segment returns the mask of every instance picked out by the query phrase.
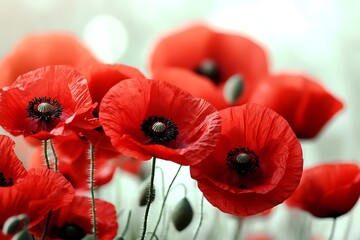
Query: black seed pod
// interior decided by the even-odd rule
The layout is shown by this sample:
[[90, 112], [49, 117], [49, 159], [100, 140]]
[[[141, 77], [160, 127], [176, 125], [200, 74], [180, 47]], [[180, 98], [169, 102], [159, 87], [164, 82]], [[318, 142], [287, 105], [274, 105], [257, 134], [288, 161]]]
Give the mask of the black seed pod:
[[176, 205], [171, 217], [175, 227], [178, 231], [182, 231], [183, 230], [191, 223], [193, 216], [193, 210], [187, 198], [184, 198], [178, 202], [177, 205]]
[[[146, 206], [148, 204], [149, 200], [150, 184], [147, 184], [142, 190], [139, 201], [139, 206]], [[150, 203], [152, 203], [154, 201], [155, 197], [155, 187], [153, 186], [150, 196]]]

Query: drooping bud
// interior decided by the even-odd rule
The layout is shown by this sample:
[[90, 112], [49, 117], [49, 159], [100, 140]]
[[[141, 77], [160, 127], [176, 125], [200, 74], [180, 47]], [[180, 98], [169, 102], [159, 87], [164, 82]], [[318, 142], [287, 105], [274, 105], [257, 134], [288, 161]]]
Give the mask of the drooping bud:
[[184, 198], [179, 201], [175, 207], [175, 209], [173, 211], [171, 218], [174, 225], [177, 230], [180, 231], [184, 230], [191, 222], [193, 217], [193, 210], [189, 202], [185, 196]]
[[149, 199], [150, 188], [150, 184], [146, 184], [144, 188], [142, 190], [140, 196], [139, 202], [139, 206], [146, 206], [149, 202], [149, 200], [151, 204], [154, 201], [155, 197], [155, 187], [153, 186], [150, 196], [150, 198]]
[[17, 232], [22, 228], [27, 227], [29, 221], [28, 217], [24, 214], [20, 214], [20, 215], [13, 216], [7, 219], [4, 224], [3, 227], [2, 231], [4, 235], [9, 235], [13, 234]]
[[31, 235], [27, 230], [28, 229], [22, 229], [22, 230], [16, 233], [12, 238], [12, 240], [32, 240], [32, 236]]
[[227, 103], [232, 104], [234, 104], [244, 91], [244, 81], [242, 77], [238, 74], [234, 74], [236, 75], [232, 75], [225, 83], [223, 91], [224, 97]]

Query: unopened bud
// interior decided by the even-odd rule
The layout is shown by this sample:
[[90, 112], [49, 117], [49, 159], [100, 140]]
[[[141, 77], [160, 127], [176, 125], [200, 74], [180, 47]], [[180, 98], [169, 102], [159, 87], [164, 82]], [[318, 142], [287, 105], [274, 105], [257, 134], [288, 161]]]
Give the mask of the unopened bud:
[[[142, 190], [139, 201], [139, 206], [146, 206], [149, 202], [152, 203], [154, 201], [155, 197], [155, 187], [153, 186], [151, 193], [150, 192], [150, 184], [147, 184]], [[150, 195], [148, 194], [150, 193]]]
[[10, 235], [15, 233], [19, 231], [21, 228], [26, 227], [29, 221], [28, 217], [24, 214], [20, 214], [20, 215], [13, 216], [7, 219], [3, 226], [3, 227], [2, 231], [4, 235]]
[[26, 229], [22, 229], [22, 230], [16, 233], [12, 238], [12, 240], [32, 240], [32, 236], [31, 235]]
[[178, 231], [182, 231], [183, 230], [191, 223], [193, 216], [193, 211], [191, 206], [187, 198], [184, 198], [178, 202], [172, 214], [172, 223], [173, 221], [175, 227]]
[[242, 77], [238, 74], [234, 74], [236, 75], [231, 76], [225, 83], [223, 91], [224, 97], [227, 103], [232, 104], [234, 104], [244, 91], [244, 81]]

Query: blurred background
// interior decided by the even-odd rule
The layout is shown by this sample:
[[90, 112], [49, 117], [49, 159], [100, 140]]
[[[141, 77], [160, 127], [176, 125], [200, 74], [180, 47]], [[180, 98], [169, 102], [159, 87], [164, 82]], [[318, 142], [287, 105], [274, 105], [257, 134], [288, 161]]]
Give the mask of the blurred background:
[[[357, 91], [360, 87], [360, 1], [354, 0], [200, 0], [75, 0], [14, 0], [10, 1], [0, 0], [0, 59], [10, 52], [16, 43], [25, 36], [34, 32], [65, 31], [73, 33], [86, 44], [101, 61], [108, 63], [122, 63], [136, 67], [148, 75], [148, 60], [153, 47], [160, 38], [169, 32], [195, 22], [206, 22], [220, 29], [227, 30], [248, 36], [263, 46], [267, 50], [273, 72], [305, 72], [324, 84], [327, 89], [344, 102], [345, 108], [329, 122], [316, 138], [302, 142], [306, 167], [322, 162], [341, 161], [360, 161], [360, 113], [359, 109], [360, 95]], [[253, 224], [255, 230], [269, 231], [277, 239], [298, 239], [291, 232], [292, 220], [284, 205], [268, 220], [262, 220], [260, 225]], [[360, 209], [358, 205], [350, 214], [340, 217], [334, 239], [342, 239], [350, 221], [350, 216], [354, 215], [353, 224], [350, 231], [349, 239], [360, 239], [360, 230], [356, 225], [360, 220]], [[319, 235], [326, 239], [330, 232], [330, 220], [312, 219], [312, 235]], [[235, 228], [234, 222], [230, 218], [228, 227], [225, 223], [219, 225], [217, 239], [224, 239], [230, 228]], [[211, 227], [209, 218], [204, 223], [204, 228]], [[252, 228], [248, 227], [244, 231], [252, 232]], [[216, 212], [207, 206], [209, 211]], [[308, 239], [304, 234], [302, 239]]]

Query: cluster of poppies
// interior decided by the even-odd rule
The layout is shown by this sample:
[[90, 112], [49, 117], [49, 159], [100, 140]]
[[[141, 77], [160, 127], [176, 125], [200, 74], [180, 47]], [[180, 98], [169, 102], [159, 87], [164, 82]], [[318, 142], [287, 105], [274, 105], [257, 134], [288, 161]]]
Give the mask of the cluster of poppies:
[[[35, 148], [34, 154], [23, 162], [31, 168], [27, 171], [14, 152], [14, 142], [7, 136], [0, 136], [0, 189], [1, 193], [0, 204], [0, 235], [2, 239], [30, 235], [36, 238], [49, 239], [78, 239], [93, 234], [99, 239], [114, 239], [118, 231], [116, 210], [112, 204], [94, 197], [93, 190], [110, 181], [116, 168], [120, 167], [137, 174], [143, 160], [153, 159], [152, 176], [147, 197], [142, 239], [146, 236], [146, 221], [150, 208], [156, 159], [171, 161], [179, 165], [189, 166], [191, 175], [206, 199], [221, 211], [240, 217], [244, 217], [260, 213], [288, 200], [288, 205], [304, 209], [318, 217], [337, 217], [349, 211], [357, 202], [360, 192], [360, 169], [356, 163], [327, 164], [303, 171], [303, 158], [299, 138], [313, 138], [344, 105], [318, 83], [304, 75], [270, 73], [266, 53], [262, 47], [246, 37], [217, 31], [205, 26], [195, 26], [164, 37], [154, 49], [151, 59], [152, 79], [148, 79], [136, 68], [120, 64], [104, 64], [95, 59], [85, 47], [71, 35], [56, 33], [32, 35], [20, 42], [9, 55], [0, 62], [0, 126], [14, 136], [24, 136]], [[91, 194], [91, 198], [85, 196], [88, 190]]]

